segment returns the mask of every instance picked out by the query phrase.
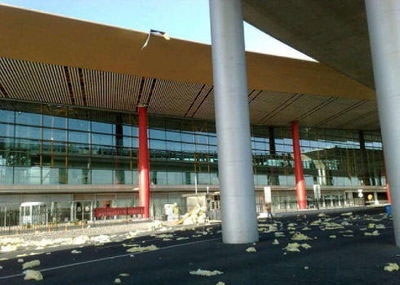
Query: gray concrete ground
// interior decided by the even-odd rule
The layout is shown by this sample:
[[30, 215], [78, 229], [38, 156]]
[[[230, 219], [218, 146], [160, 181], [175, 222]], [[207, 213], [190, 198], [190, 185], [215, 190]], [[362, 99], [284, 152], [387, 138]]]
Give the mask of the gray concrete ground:
[[[54, 248], [45, 246], [41, 249], [35, 244], [37, 253], [42, 250], [48, 252], [30, 256], [31, 247], [19, 252], [20, 257], [13, 258], [11, 250], [9, 259], [1, 261], [0, 284], [18, 284], [37, 281], [23, 281], [24, 276], [18, 258], [25, 261], [40, 260], [41, 264], [34, 268], [43, 274], [42, 284], [115, 284], [119, 281], [123, 284], [281, 284], [399, 284], [400, 271], [389, 272], [384, 269], [389, 263], [400, 264], [400, 249], [394, 245], [393, 229], [391, 217], [386, 215], [383, 208], [353, 208], [341, 212], [331, 210], [322, 214], [317, 211], [275, 214], [274, 220], [268, 219], [259, 219], [260, 241], [254, 244], [230, 245], [221, 243], [221, 231], [219, 225], [192, 227], [177, 227], [149, 222], [127, 225], [80, 229], [68, 234], [61, 232], [37, 234], [26, 239], [39, 240], [45, 236], [49, 239], [76, 238], [75, 243], [65, 246], [69, 249], [63, 249], [58, 244]], [[199, 273], [208, 273], [213, 276], [197, 275]], [[128, 252], [132, 247], [136, 252]]]

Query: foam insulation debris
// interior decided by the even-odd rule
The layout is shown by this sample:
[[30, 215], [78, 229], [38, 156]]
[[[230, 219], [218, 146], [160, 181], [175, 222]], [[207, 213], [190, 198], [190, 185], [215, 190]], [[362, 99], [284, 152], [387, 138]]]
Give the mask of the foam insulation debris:
[[33, 261], [26, 262], [22, 264], [22, 268], [23, 270], [31, 268], [38, 266], [40, 266], [40, 260], [31, 260]]
[[364, 235], [367, 236], [378, 236], [381, 234], [376, 230], [372, 232], [365, 232]]
[[202, 224], [206, 223], [207, 218], [206, 217], [205, 208], [198, 205], [195, 207], [189, 212], [183, 215], [180, 220], [178, 220], [177, 224], [190, 225]]
[[296, 241], [307, 240], [309, 240], [313, 239], [299, 232], [296, 232], [292, 237], [291, 239]]
[[131, 275], [128, 273], [120, 273], [119, 276], [122, 277], [127, 277]]
[[254, 248], [256, 247], [250, 247], [246, 249], [246, 252], [252, 253], [250, 252], [254, 252], [258, 251]]
[[276, 232], [274, 233], [275, 237], [279, 238], [280, 237], [285, 237], [285, 233], [283, 232]]
[[160, 249], [158, 247], [154, 245], [149, 245], [151, 246], [142, 247], [138, 246], [136, 247], [132, 247], [128, 249], [127, 248], [127, 252], [133, 253], [135, 252], [139, 252], [152, 251]]
[[38, 281], [43, 280], [43, 276], [40, 271], [32, 270], [33, 269], [29, 269], [22, 272], [25, 274], [24, 279], [25, 280], [34, 280]]
[[396, 263], [389, 263], [385, 266], [384, 267], [384, 271], [392, 272], [394, 271], [398, 271], [400, 268], [398, 264]]
[[213, 271], [207, 270], [199, 269], [195, 271], [192, 271], [188, 272], [192, 275], [204, 276], [211, 277], [209, 276], [214, 276], [223, 274], [223, 272], [216, 270], [211, 270]]
[[312, 247], [309, 244], [305, 243], [300, 244], [298, 243], [288, 243], [288, 245], [284, 248], [286, 251], [295, 252], [300, 252], [300, 250], [299, 248], [301, 247], [305, 249], [308, 249]]

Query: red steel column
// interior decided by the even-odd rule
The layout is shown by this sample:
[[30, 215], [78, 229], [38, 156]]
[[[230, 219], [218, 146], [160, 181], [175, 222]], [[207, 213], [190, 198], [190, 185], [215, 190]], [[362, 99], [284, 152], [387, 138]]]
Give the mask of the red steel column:
[[391, 193], [390, 184], [386, 184], [386, 191], [387, 199], [389, 204], [393, 204], [392, 203]]
[[306, 188], [303, 171], [303, 167], [301, 157], [300, 143], [299, 134], [299, 126], [297, 121], [293, 121], [291, 124], [292, 134], [294, 159], [295, 167], [294, 172], [295, 170], [296, 192], [296, 198], [299, 209], [307, 209], [307, 201]]
[[148, 139], [147, 132], [148, 128], [147, 121], [148, 121], [147, 114], [147, 106], [138, 106], [138, 114], [139, 136], [139, 157], [138, 161], [139, 183], [139, 202], [140, 206], [144, 207], [144, 218], [149, 218], [150, 191], [149, 171], [149, 160]]

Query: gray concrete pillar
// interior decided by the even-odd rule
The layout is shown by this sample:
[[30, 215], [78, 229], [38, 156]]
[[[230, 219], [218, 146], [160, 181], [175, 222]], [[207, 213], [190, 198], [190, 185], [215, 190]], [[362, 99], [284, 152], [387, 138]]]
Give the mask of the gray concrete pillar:
[[214, 91], [216, 126], [218, 150], [218, 161], [221, 197], [222, 227], [223, 242], [233, 244], [254, 242], [258, 240], [256, 209], [252, 165], [252, 159], [250, 135], [249, 108], [247, 98], [247, 84], [244, 42], [243, 20], [240, 0], [209, 0], [211, 26]]
[[392, 193], [392, 210], [396, 245], [400, 247], [400, 146], [400, 79], [399, 81], [400, 67], [400, 1], [396, 0], [387, 0], [383, 1], [369, 0], [365, 0], [371, 49], [378, 108], [382, 137], [386, 168], [387, 180], [391, 187]]

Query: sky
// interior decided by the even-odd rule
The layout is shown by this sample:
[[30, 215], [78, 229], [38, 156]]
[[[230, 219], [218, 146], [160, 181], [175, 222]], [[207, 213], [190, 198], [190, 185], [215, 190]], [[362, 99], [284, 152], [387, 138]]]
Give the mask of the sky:
[[[167, 32], [170, 37], [208, 44], [211, 42], [208, 0], [6, 0], [0, 2], [2, 4], [14, 6], [82, 20], [139, 31], [147, 32], [151, 29]], [[312, 59], [284, 44], [246, 23], [244, 23], [245, 41], [246, 51], [282, 56], [306, 60], [312, 60]]]

